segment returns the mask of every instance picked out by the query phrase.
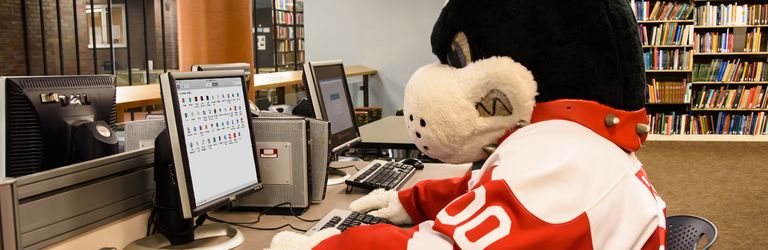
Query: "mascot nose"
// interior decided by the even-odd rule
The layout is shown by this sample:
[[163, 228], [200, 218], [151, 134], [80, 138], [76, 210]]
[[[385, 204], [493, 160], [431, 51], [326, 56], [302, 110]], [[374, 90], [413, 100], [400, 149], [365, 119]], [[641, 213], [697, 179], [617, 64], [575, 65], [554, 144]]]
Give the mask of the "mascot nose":
[[[426, 129], [427, 123], [425, 119], [423, 118], [414, 118], [414, 114], [410, 114], [408, 118], [408, 126], [410, 129], [411, 127], [414, 132], [414, 134], [417, 139], [421, 139], [422, 138], [421, 129]], [[421, 144], [422, 148], [427, 152], [430, 148], [426, 145]]]

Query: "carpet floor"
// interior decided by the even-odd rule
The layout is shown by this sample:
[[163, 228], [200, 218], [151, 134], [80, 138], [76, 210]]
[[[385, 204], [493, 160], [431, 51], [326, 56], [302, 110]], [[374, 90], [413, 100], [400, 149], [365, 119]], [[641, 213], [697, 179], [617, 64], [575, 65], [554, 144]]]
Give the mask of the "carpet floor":
[[647, 142], [637, 155], [644, 165], [653, 185], [667, 205], [667, 215], [690, 214], [701, 216], [713, 222], [718, 230], [718, 236], [713, 249], [768, 249], [768, 170], [768, 143], [746, 142]]

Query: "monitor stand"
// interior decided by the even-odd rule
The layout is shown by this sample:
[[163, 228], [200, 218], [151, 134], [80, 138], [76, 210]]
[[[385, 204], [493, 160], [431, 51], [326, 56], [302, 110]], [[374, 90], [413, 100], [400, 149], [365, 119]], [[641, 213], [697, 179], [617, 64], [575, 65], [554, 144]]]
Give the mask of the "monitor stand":
[[[140, 250], [159, 249], [170, 246], [178, 246], [182, 248], [207, 249], [229, 249], [234, 248], [242, 244], [245, 236], [235, 227], [227, 224], [206, 224], [196, 227], [193, 219], [183, 217], [179, 202], [179, 193], [175, 178], [175, 171], [171, 155], [169, 133], [167, 128], [158, 135], [155, 141], [154, 178], [156, 191], [153, 205], [156, 212], [155, 225], [158, 233], [135, 241], [128, 245], [125, 249], [132, 250]], [[217, 238], [221, 236], [225, 236], [230, 238], [222, 242], [208, 238]], [[197, 225], [202, 224], [205, 218], [203, 214], [198, 219]]]
[[[328, 177], [327, 178], [327, 185], [329, 186], [333, 185], [337, 185], [345, 183], [345, 180], [351, 176], [351, 175], [339, 169], [328, 167], [327, 172]], [[356, 157], [352, 157], [340, 156], [341, 153], [333, 153], [331, 159], [332, 162], [337, 161], [360, 161], [362, 160]]]
[[[188, 245], [191, 248], [204, 250], [205, 249], [232, 249], [241, 245], [244, 241], [244, 236], [237, 228], [231, 225], [218, 223], [214, 223], [212, 224], [206, 224], [199, 227], [194, 230], [194, 241], [181, 245], [176, 245], [173, 249], [184, 249], [184, 245]], [[125, 250], [138, 250], [163, 249], [173, 245], [168, 239], [159, 233], [135, 241], [126, 246]], [[211, 240], [205, 240], [222, 236], [230, 238], [223, 242], [210, 243]], [[194, 243], [203, 241], [204, 239], [205, 241], [205, 246], [198, 246]]]

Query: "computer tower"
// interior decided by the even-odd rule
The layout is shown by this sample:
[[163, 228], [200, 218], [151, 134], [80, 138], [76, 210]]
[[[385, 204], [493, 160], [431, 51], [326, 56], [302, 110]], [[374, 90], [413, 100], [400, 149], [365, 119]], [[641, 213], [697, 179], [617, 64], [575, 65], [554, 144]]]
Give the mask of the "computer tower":
[[[263, 182], [263, 189], [258, 192], [236, 200], [232, 204], [233, 208], [245, 209], [252, 208], [267, 208], [283, 203], [290, 203], [294, 213], [302, 213], [310, 204], [310, 195], [309, 184], [310, 180], [309, 163], [309, 122], [303, 117], [254, 117], [252, 121], [257, 150], [257, 159], [260, 172]], [[289, 206], [281, 206], [282, 209]]]
[[310, 132], [309, 131], [310, 145], [310, 163], [311, 175], [310, 192], [312, 202], [317, 203], [321, 202], [324, 199], [326, 191], [327, 175], [327, 171], [330, 161], [330, 143], [329, 139], [330, 133], [330, 122], [316, 119], [307, 118], [309, 122]]
[[[311, 118], [305, 118], [309, 121], [310, 157], [310, 171], [311, 175], [310, 182], [310, 186], [311, 202], [318, 203], [324, 199], [326, 191], [327, 175], [327, 169], [329, 165], [331, 157], [330, 150], [330, 122]], [[258, 117], [300, 117], [279, 112], [261, 111]]]

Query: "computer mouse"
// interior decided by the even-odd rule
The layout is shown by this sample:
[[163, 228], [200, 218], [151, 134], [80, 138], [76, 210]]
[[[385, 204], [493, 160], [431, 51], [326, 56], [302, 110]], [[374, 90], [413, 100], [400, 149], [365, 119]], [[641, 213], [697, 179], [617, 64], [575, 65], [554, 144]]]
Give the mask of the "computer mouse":
[[424, 167], [424, 165], [422, 161], [416, 158], [406, 158], [400, 161], [400, 163], [401, 163], [414, 166], [416, 170], [422, 170]]

